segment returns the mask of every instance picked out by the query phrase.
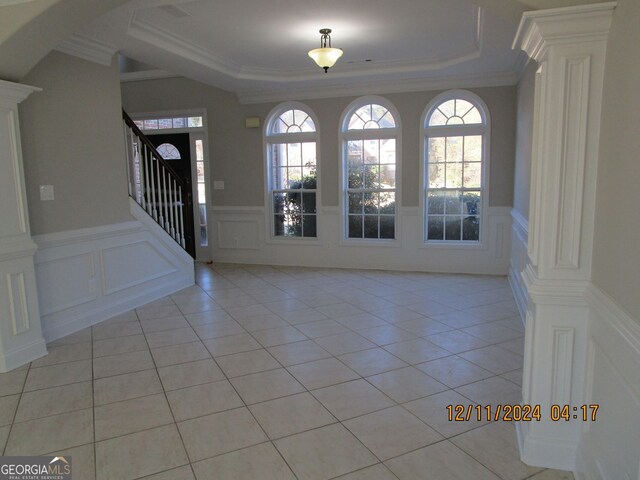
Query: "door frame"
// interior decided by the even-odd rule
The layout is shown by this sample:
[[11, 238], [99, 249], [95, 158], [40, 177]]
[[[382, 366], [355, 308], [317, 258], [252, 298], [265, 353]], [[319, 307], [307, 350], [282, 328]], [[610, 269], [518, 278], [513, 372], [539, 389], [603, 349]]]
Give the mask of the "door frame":
[[[211, 195], [211, 167], [209, 149], [207, 112], [205, 108], [194, 109], [139, 112], [128, 114], [134, 120], [143, 120], [178, 117], [202, 116], [202, 127], [178, 128], [151, 130], [143, 130], [144, 135], [149, 136], [164, 134], [171, 134], [188, 133], [190, 144], [193, 207], [194, 229], [195, 249], [196, 261], [204, 262], [212, 260], [211, 247], [211, 216], [209, 210], [209, 206]], [[199, 211], [197, 173], [195, 141], [199, 139], [203, 140], [203, 154], [206, 203], [205, 213], [206, 215], [208, 244], [203, 246], [201, 236], [199, 219], [201, 215]]]

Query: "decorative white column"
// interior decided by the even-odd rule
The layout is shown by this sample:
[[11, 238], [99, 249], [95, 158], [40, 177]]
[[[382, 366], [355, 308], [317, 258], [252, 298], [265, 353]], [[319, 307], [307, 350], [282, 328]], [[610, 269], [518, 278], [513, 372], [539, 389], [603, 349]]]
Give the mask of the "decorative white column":
[[47, 354], [46, 345], [41, 330], [33, 257], [37, 247], [30, 235], [18, 117], [18, 103], [40, 89], [0, 80], [0, 373], [9, 371], [42, 356]]
[[[590, 282], [601, 110], [606, 44], [615, 2], [529, 12], [524, 14], [513, 47], [523, 49], [539, 66], [536, 79], [528, 250], [527, 265], [522, 273], [529, 297], [526, 321], [523, 404], [541, 405], [542, 421], [518, 423], [518, 437], [522, 461], [531, 465], [573, 470], [581, 431], [585, 428], [580, 407], [586, 403], [589, 374], [587, 360], [589, 311], [583, 295]], [[551, 420], [551, 405], [568, 405], [569, 420]]]

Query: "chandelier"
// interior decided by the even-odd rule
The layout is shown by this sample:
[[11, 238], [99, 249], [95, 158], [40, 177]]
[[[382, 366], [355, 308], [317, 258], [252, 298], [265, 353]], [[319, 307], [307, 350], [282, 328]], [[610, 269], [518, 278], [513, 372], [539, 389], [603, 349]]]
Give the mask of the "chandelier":
[[333, 66], [336, 62], [343, 54], [343, 50], [338, 48], [333, 48], [331, 45], [331, 36], [330, 38], [331, 29], [324, 28], [318, 31], [321, 35], [320, 42], [320, 47], [312, 50], [308, 52], [308, 55], [315, 61], [317, 65], [324, 69], [325, 73], [327, 73], [328, 69]]

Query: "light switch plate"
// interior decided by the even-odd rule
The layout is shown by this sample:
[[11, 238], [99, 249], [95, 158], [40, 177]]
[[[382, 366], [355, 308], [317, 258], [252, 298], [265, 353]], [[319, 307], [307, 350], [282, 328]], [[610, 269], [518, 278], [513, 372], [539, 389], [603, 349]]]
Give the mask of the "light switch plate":
[[224, 190], [225, 188], [224, 181], [218, 180], [220, 181], [214, 181], [213, 184], [213, 189], [216, 190]]
[[41, 201], [53, 201], [54, 199], [54, 189], [53, 185], [41, 185], [40, 188], [40, 197]]

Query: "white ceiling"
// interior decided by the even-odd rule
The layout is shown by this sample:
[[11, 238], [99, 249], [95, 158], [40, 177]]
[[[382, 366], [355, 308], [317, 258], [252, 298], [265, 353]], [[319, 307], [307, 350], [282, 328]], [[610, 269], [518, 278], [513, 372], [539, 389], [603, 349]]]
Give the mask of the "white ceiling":
[[[135, 0], [105, 15], [79, 32], [81, 36], [113, 47], [128, 57], [173, 75], [181, 75], [236, 92], [243, 101], [257, 101], [295, 96], [301, 98], [331, 96], [357, 88], [397, 91], [426, 87], [489, 85], [514, 83], [523, 65], [524, 54], [510, 49], [524, 5], [510, 0], [319, 0], [313, 2], [300, 0]], [[344, 49], [344, 55], [326, 75], [307, 55], [307, 51], [319, 46], [319, 28], [331, 28], [333, 46]], [[136, 72], [127, 76], [135, 78], [152, 74]]]

